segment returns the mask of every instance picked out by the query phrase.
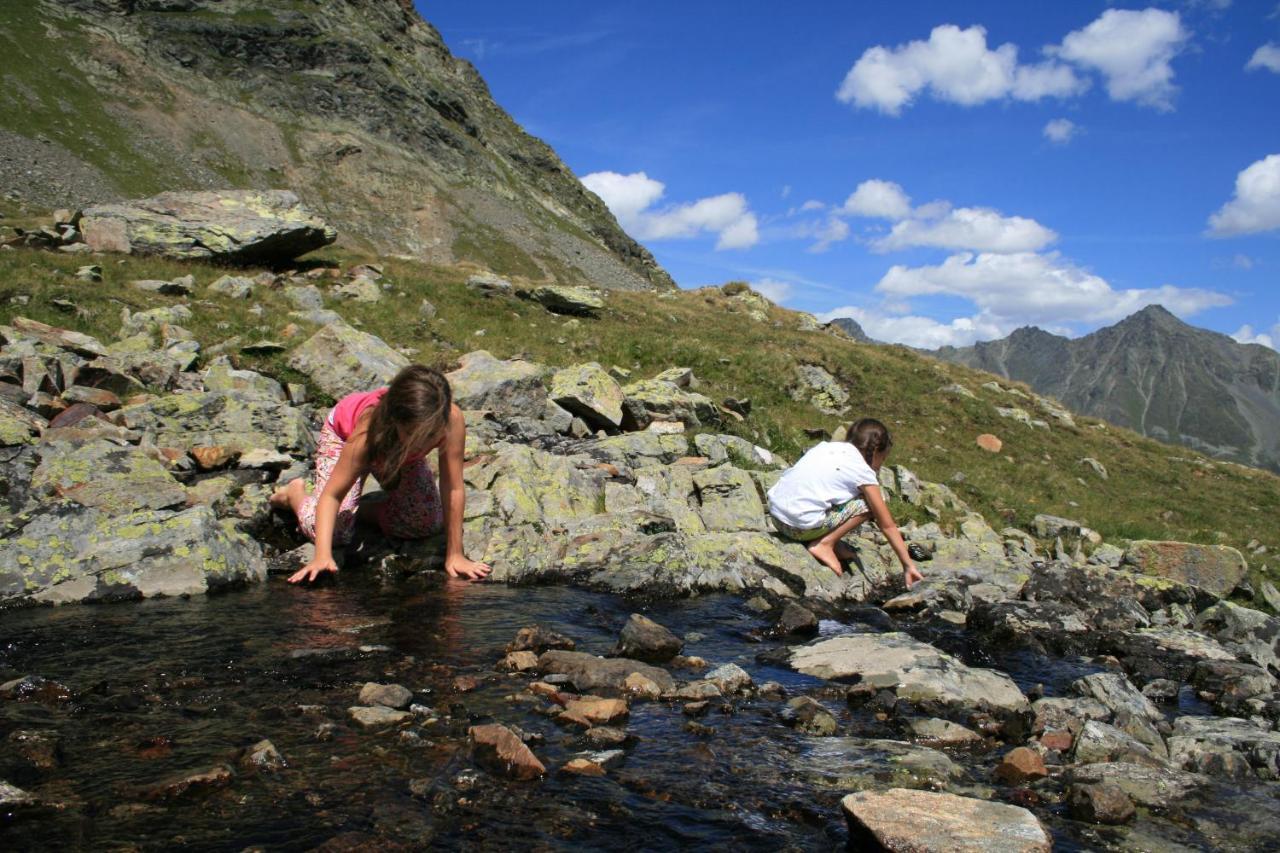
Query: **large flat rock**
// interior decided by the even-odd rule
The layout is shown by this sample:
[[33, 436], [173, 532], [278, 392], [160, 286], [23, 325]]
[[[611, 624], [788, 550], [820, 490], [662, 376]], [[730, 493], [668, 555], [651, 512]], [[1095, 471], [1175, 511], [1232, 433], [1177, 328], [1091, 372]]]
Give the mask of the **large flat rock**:
[[900, 632], [881, 634], [857, 634], [827, 639], [792, 650], [791, 667], [803, 673], [830, 680], [852, 680], [895, 691], [899, 697], [915, 703], [930, 703], [1011, 713], [1030, 712], [1029, 702], [1009, 676], [989, 669], [970, 667], [929, 645]]
[[336, 400], [350, 393], [368, 390], [389, 384], [396, 374], [411, 362], [380, 338], [356, 329], [345, 323], [333, 323], [321, 329], [291, 353], [288, 362], [290, 367], [304, 374], [318, 387]]
[[840, 802], [850, 829], [850, 850], [882, 849], [899, 853], [1048, 853], [1053, 849], [1051, 839], [1036, 817], [1025, 808], [955, 795], [897, 788], [881, 792], [866, 791], [848, 795]]
[[1248, 567], [1243, 556], [1236, 548], [1220, 545], [1207, 545], [1169, 541], [1137, 540], [1130, 544], [1124, 555], [1124, 563], [1143, 573], [1198, 587], [1218, 597], [1226, 597], [1243, 579]]

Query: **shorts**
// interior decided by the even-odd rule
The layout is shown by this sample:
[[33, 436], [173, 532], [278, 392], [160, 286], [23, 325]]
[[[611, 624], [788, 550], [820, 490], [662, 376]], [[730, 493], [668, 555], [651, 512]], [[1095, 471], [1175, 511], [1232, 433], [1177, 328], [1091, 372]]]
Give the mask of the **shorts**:
[[852, 499], [846, 503], [833, 507], [826, 512], [818, 526], [810, 528], [797, 528], [780, 521], [775, 517], [771, 517], [775, 528], [782, 534], [793, 541], [810, 542], [821, 538], [842, 525], [852, 518], [861, 514], [868, 514], [869, 510], [863, 499]]

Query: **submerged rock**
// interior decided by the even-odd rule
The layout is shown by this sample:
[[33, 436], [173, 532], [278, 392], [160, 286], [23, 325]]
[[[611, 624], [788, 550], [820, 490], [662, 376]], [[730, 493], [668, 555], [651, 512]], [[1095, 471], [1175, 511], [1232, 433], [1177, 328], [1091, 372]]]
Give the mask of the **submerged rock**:
[[398, 710], [380, 705], [371, 706], [356, 706], [348, 709], [348, 713], [357, 724], [364, 728], [380, 728], [396, 724], [412, 718], [412, 714], [406, 711]]
[[413, 698], [413, 692], [398, 684], [382, 684], [371, 682], [364, 685], [359, 694], [358, 700], [362, 705], [373, 706], [380, 706], [400, 710], [408, 708]]
[[879, 792], [866, 791], [848, 795], [840, 802], [849, 826], [851, 849], [882, 849], [899, 853], [1049, 853], [1053, 847], [1050, 837], [1035, 816], [1024, 808], [949, 794], [898, 789]]
[[663, 626], [640, 614], [632, 613], [623, 628], [613, 654], [620, 657], [629, 658], [655, 663], [664, 663], [679, 654], [683, 647], [683, 642]]
[[469, 733], [473, 746], [473, 754], [476, 761], [491, 771], [514, 779], [527, 780], [545, 775], [546, 767], [532, 752], [515, 733], [505, 726], [498, 724], [488, 724], [469, 728]]
[[551, 650], [542, 654], [539, 659], [539, 671], [543, 674], [555, 674], [566, 675], [577, 690], [586, 691], [604, 688], [623, 691], [628, 676], [636, 672], [657, 684], [665, 692], [675, 691], [675, 679], [663, 669], [642, 662], [623, 658], [600, 658], [581, 652]]

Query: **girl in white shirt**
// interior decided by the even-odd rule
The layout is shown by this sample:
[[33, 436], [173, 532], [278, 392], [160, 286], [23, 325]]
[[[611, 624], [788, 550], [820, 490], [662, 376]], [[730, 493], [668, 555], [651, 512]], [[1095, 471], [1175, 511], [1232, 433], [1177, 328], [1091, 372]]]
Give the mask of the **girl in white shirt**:
[[873, 519], [887, 538], [904, 569], [904, 581], [908, 589], [922, 578], [888, 509], [879, 485], [878, 473], [893, 443], [886, 426], [876, 419], [864, 418], [851, 425], [846, 442], [822, 442], [803, 455], [767, 493], [770, 513], [778, 530], [790, 539], [804, 543], [811, 554], [838, 575], [843, 575], [842, 560], [853, 559], [856, 553], [840, 539], [869, 519]]

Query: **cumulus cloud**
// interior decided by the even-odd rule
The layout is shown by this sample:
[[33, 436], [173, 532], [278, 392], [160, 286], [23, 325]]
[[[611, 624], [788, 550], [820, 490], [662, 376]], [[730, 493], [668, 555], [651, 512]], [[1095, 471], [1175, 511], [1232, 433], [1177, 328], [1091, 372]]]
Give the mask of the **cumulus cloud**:
[[792, 293], [792, 285], [788, 282], [770, 278], [762, 278], [750, 283], [751, 288], [776, 304], [780, 304]]
[[1055, 144], [1064, 145], [1080, 132], [1080, 128], [1071, 120], [1063, 118], [1049, 120], [1043, 128], [1043, 136]]
[[1269, 42], [1256, 50], [1246, 65], [1246, 70], [1253, 70], [1264, 69], [1280, 74], [1280, 46]]
[[825, 252], [832, 244], [846, 240], [850, 234], [850, 227], [846, 222], [835, 217], [829, 217], [827, 221], [816, 228], [814, 235], [817, 239], [815, 243], [809, 247], [808, 251], [815, 253]]
[[1246, 324], [1230, 336], [1240, 344], [1257, 344], [1274, 349], [1280, 349], [1280, 317], [1269, 332], [1256, 332], [1251, 325]]
[[857, 321], [870, 338], [877, 340], [933, 350], [943, 346], [966, 346], [980, 340], [996, 339], [1007, 335], [1013, 328], [980, 314], [970, 317], [961, 317], [945, 323], [924, 316], [906, 315], [897, 316], [854, 306], [843, 306], [818, 316], [823, 323], [841, 317], [850, 317]]
[[1069, 33], [1058, 47], [1048, 49], [1049, 54], [1103, 74], [1108, 92], [1113, 101], [1133, 101], [1160, 109], [1172, 109], [1172, 100], [1177, 90], [1171, 61], [1185, 46], [1191, 33], [1183, 27], [1178, 13], [1154, 8], [1140, 10], [1110, 9], [1084, 28]]
[[580, 181], [602, 199], [626, 231], [640, 240], [686, 239], [709, 233], [717, 235], [716, 249], [749, 248], [759, 241], [757, 217], [750, 210], [747, 200], [741, 193], [727, 193], [681, 204], [654, 207], [665, 194], [665, 184], [649, 177], [643, 172], [626, 174], [604, 171], [586, 175]]
[[1280, 228], [1280, 154], [1272, 154], [1252, 164], [1238, 174], [1236, 180], [1234, 197], [1209, 217], [1209, 235], [1219, 237], [1227, 237], [1262, 232]]
[[982, 252], [1005, 253], [1033, 252], [1045, 247], [1057, 239], [1056, 233], [1032, 219], [1018, 216], [1005, 216], [993, 209], [964, 207], [949, 210], [942, 215], [933, 217], [917, 215], [895, 223], [888, 235], [873, 241], [872, 248], [884, 252], [916, 247], [933, 247], [954, 250], [964, 249]]
[[839, 210], [845, 214], [873, 218], [882, 218], [896, 221], [907, 218], [911, 212], [910, 199], [897, 183], [876, 179], [862, 181], [849, 196]]
[[960, 253], [949, 257], [939, 265], [914, 267], [894, 265], [874, 288], [891, 299], [936, 295], [959, 297], [971, 302], [995, 322], [1060, 326], [1067, 323], [1114, 322], [1146, 306], [1157, 303], [1182, 316], [1195, 314], [1208, 308], [1230, 304], [1230, 297], [1214, 291], [1165, 285], [1155, 288], [1116, 290], [1102, 278], [1075, 265], [1055, 253]]
[[987, 46], [985, 27], [974, 26], [964, 29], [949, 24], [934, 27], [927, 41], [916, 40], [893, 48], [878, 46], [867, 49], [848, 72], [837, 92], [837, 98], [843, 102], [897, 116], [923, 90], [939, 100], [968, 106], [999, 99], [1038, 100], [1045, 97], [1062, 97], [1078, 94], [1088, 86], [1067, 66], [1052, 60], [1035, 65], [1023, 65], [1018, 62], [1016, 46], [1006, 43], [993, 50]]
[[1175, 89], [1171, 61], [1185, 46], [1190, 36], [1177, 13], [1150, 7], [1142, 11], [1109, 9], [1086, 27], [1069, 33], [1060, 44], [1044, 47], [1045, 58], [1035, 63], [1019, 63], [1017, 46], [1007, 43], [989, 48], [985, 28], [976, 25], [964, 29], [950, 24], [934, 27], [927, 40], [915, 40], [893, 47], [879, 45], [866, 49], [848, 72], [835, 94], [840, 102], [897, 116], [923, 92], [940, 101], [969, 106], [1005, 99], [1025, 101], [1079, 96], [1089, 89], [1091, 73], [1100, 74], [1113, 101], [1133, 101], [1160, 109], [1171, 109]]

